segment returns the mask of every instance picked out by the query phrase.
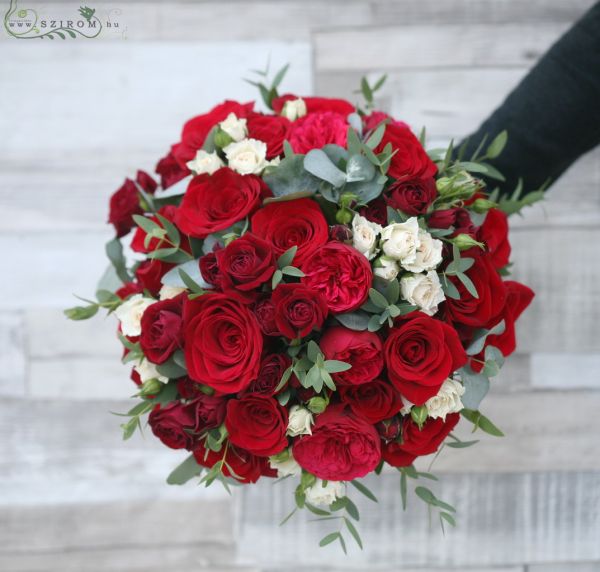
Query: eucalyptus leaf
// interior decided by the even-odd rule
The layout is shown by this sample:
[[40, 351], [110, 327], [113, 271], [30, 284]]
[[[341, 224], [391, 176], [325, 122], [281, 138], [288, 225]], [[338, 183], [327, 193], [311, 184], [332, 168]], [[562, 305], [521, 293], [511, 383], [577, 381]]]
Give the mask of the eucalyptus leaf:
[[465, 392], [461, 398], [463, 405], [468, 409], [477, 410], [481, 402], [488, 393], [490, 386], [489, 378], [481, 373], [475, 373], [470, 367], [466, 366], [460, 370], [461, 377], [465, 391]]
[[304, 162], [305, 156], [299, 154], [284, 158], [281, 162], [274, 170], [269, 173], [264, 175], [263, 179], [276, 197], [280, 197], [297, 193], [309, 193], [314, 194], [319, 188], [320, 181], [304, 169]]
[[187, 287], [179, 272], [181, 270], [203, 289], [211, 289], [214, 287], [204, 280], [201, 273], [198, 260], [190, 260], [173, 268], [164, 275], [161, 280], [162, 284], [175, 287], [185, 288]]
[[194, 455], [190, 455], [179, 465], [171, 472], [167, 478], [167, 483], [171, 485], [182, 485], [184, 484], [193, 478], [199, 476], [203, 470], [203, 467], [196, 462]]
[[370, 317], [368, 313], [361, 311], [357, 311], [351, 313], [339, 314], [335, 316], [336, 320], [346, 327], [352, 330], [359, 331], [367, 330]]
[[363, 155], [352, 155], [349, 159], [346, 168], [346, 182], [358, 182], [371, 181], [375, 174], [375, 168], [371, 162]]
[[346, 174], [342, 171], [332, 162], [324, 151], [320, 149], [313, 149], [304, 157], [304, 169], [314, 176], [327, 182], [337, 188], [342, 187], [346, 181]]

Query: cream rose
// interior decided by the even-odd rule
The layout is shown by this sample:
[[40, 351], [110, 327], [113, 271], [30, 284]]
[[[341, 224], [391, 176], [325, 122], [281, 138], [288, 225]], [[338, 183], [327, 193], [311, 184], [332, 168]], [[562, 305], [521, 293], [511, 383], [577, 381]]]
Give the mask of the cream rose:
[[374, 267], [374, 274], [388, 281], [394, 280], [398, 276], [399, 270], [399, 266], [397, 262], [393, 259], [385, 256], [380, 256], [376, 261]]
[[297, 119], [306, 115], [307, 111], [306, 104], [304, 100], [300, 98], [297, 99], [286, 101], [281, 111], [281, 115], [285, 117], [291, 121], [295, 121]]
[[425, 405], [428, 411], [429, 418], [441, 418], [445, 421], [447, 415], [453, 413], [459, 413], [464, 407], [460, 398], [465, 392], [465, 388], [458, 381], [448, 378], [442, 385], [437, 395], [426, 401]]
[[399, 261], [402, 266], [415, 262], [417, 249], [420, 246], [418, 221], [416, 217], [412, 217], [403, 223], [394, 223], [383, 228], [381, 235], [382, 239], [382, 251], [389, 257]]
[[233, 113], [229, 113], [226, 119], [219, 124], [220, 129], [229, 135], [234, 142], [242, 141], [247, 136], [247, 120], [244, 118], [239, 118]]
[[430, 271], [426, 274], [415, 274], [402, 277], [400, 281], [401, 291], [402, 297], [411, 304], [416, 306], [427, 315], [432, 316], [437, 312], [439, 304], [445, 300], [445, 296], [438, 276], [435, 271]]
[[290, 476], [297, 476], [301, 474], [302, 470], [300, 466], [293, 457], [291, 449], [287, 449], [289, 450], [282, 452], [286, 454], [280, 454], [269, 458], [270, 467], [276, 470], [279, 478]]
[[167, 285], [163, 285], [160, 290], [159, 295], [160, 300], [172, 299], [180, 294], [187, 289], [184, 287], [180, 287]]
[[150, 379], [157, 379], [164, 383], [168, 383], [168, 378], [158, 373], [156, 365], [150, 362], [146, 359], [143, 359], [141, 363], [135, 365], [134, 368], [139, 375], [142, 383]]
[[316, 483], [304, 490], [306, 501], [312, 505], [329, 506], [338, 498], [344, 497], [345, 491], [345, 483], [338, 481], [328, 481], [325, 487], [323, 480], [318, 479]]
[[128, 299], [117, 308], [114, 313], [121, 323], [121, 332], [126, 336], [139, 336], [141, 333], [141, 319], [146, 308], [157, 301], [153, 299], [143, 297], [142, 294], [135, 294]]
[[210, 175], [225, 165], [216, 152], [210, 153], [200, 149], [196, 154], [195, 158], [187, 163], [187, 167], [196, 175], [207, 173]]
[[288, 423], [287, 434], [291, 436], [297, 436], [305, 434], [312, 434], [311, 427], [313, 423], [313, 414], [307, 409], [298, 405], [295, 405], [291, 407], [289, 414], [289, 419]]
[[227, 158], [229, 167], [234, 170], [243, 175], [252, 174], [260, 174], [268, 164], [266, 160], [267, 146], [264, 142], [253, 139], [246, 139], [228, 145], [223, 149]]
[[406, 270], [417, 273], [425, 271], [434, 270], [442, 261], [442, 249], [443, 245], [442, 241], [433, 238], [426, 230], [419, 229], [419, 245], [416, 251], [416, 257], [414, 262], [410, 263], [404, 263], [403, 266]]
[[356, 214], [353, 219], [352, 223], [353, 237], [353, 247], [366, 256], [370, 260], [377, 254], [378, 250], [377, 246], [378, 236], [382, 230], [381, 226], [368, 220], [363, 216]]

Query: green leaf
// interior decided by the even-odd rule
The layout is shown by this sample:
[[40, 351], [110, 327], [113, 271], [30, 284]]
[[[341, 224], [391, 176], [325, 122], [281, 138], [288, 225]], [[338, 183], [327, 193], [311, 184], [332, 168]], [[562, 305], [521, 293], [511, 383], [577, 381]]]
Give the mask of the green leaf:
[[370, 104], [373, 102], [373, 92], [370, 86], [366, 77], [362, 77], [361, 82], [361, 90], [364, 98], [367, 103]]
[[284, 252], [277, 260], [277, 264], [280, 269], [282, 269], [285, 267], [290, 266], [297, 252], [298, 248], [296, 245], [294, 245]]
[[356, 130], [350, 125], [347, 130], [347, 146], [349, 154], [353, 156], [360, 156], [362, 144]]
[[456, 522], [453, 516], [450, 514], [446, 512], [440, 512], [440, 518], [444, 520], [453, 527], [456, 526]]
[[180, 267], [178, 270], [178, 274], [185, 285], [192, 293], [197, 294], [202, 294], [206, 291], [193, 279], [191, 277], [187, 272]]
[[480, 441], [478, 440], [474, 440], [472, 441], [461, 441], [447, 442], [446, 445], [447, 447], [459, 449], [463, 448], [467, 448], [476, 444]]
[[474, 335], [471, 343], [466, 350], [467, 355], [476, 355], [483, 351], [486, 339], [491, 335], [501, 335], [505, 330], [505, 321], [502, 320], [492, 328], [488, 330], [484, 329], [477, 330]]
[[278, 166], [264, 175], [263, 178], [275, 197], [282, 197], [298, 193], [302, 193], [307, 197], [307, 193], [314, 194], [319, 188], [321, 181], [304, 169], [304, 164], [305, 156], [299, 154], [284, 158]]
[[467, 409], [463, 409], [460, 414], [473, 423], [474, 427], [473, 432], [478, 428], [493, 436], [503, 437], [504, 433], [497, 427], [486, 417], [478, 411], [475, 411]]
[[401, 474], [401, 478], [400, 483], [401, 494], [402, 506], [403, 510], [406, 510], [407, 506], [407, 476], [404, 470]]
[[283, 272], [279, 269], [277, 269], [274, 273], [272, 277], [271, 284], [272, 290], [276, 290], [275, 289], [279, 284], [283, 278]]
[[346, 504], [345, 508], [348, 513], [354, 520], [359, 521], [360, 519], [360, 515], [358, 509], [353, 501], [347, 497], [346, 498]]
[[138, 226], [145, 232], [149, 234], [156, 230], [162, 230], [160, 226], [154, 221], [149, 218], [142, 215], [133, 215], [133, 219]]
[[506, 145], [508, 137], [508, 133], [505, 129], [497, 135], [487, 148], [486, 153], [487, 158], [495, 158], [499, 156], [502, 152]]
[[487, 376], [482, 373], [476, 373], [469, 367], [465, 366], [460, 371], [462, 382], [465, 388], [465, 392], [461, 399], [464, 407], [468, 409], [477, 410], [481, 402], [488, 393], [490, 386], [490, 382]]
[[336, 540], [341, 536], [339, 532], [334, 532], [327, 535], [320, 540], [319, 545], [321, 547], [327, 546], [327, 545], [332, 543]]
[[166, 232], [169, 239], [175, 246], [179, 246], [181, 238], [178, 230], [176, 226], [170, 221], [163, 216], [157, 213], [156, 215]]
[[383, 138], [385, 132], [386, 126], [387, 121], [384, 120], [379, 124], [371, 134], [367, 140], [366, 145], [371, 149], [375, 149], [381, 142]]
[[272, 89], [277, 89], [281, 83], [285, 76], [290, 66], [290, 64], [288, 63], [276, 73], [272, 83]]
[[369, 288], [369, 297], [372, 302], [378, 307], [382, 309], [386, 309], [388, 307], [389, 303], [385, 296], [373, 288]]
[[162, 364], [155, 366], [159, 374], [171, 379], [177, 379], [187, 375], [187, 369], [183, 368], [175, 362], [174, 358], [172, 357]]
[[376, 314], [370, 318], [368, 325], [368, 331], [374, 332], [380, 330], [382, 326], [380, 322], [380, 316]]
[[196, 462], [194, 455], [190, 455], [179, 465], [171, 472], [167, 478], [167, 483], [171, 485], [183, 485], [191, 479], [200, 475], [203, 469], [203, 467]]
[[333, 164], [325, 152], [320, 149], [313, 149], [304, 157], [304, 169], [309, 173], [322, 180], [329, 182], [333, 187], [338, 188], [344, 185], [346, 181], [346, 174]]
[[472, 296], [478, 300], [479, 296], [475, 286], [469, 277], [465, 274], [459, 271], [456, 276], [463, 284], [471, 296]]
[[131, 276], [127, 270], [125, 256], [124, 258], [122, 244], [118, 238], [114, 238], [105, 245], [106, 252], [107, 256], [114, 267], [118, 277], [125, 283], [131, 281]]
[[324, 364], [325, 369], [329, 373], [337, 373], [346, 371], [351, 369], [352, 365], [348, 363], [342, 361], [336, 360], [326, 360]]
[[286, 266], [280, 271], [284, 274], [290, 276], [301, 278], [305, 276], [304, 271], [303, 273], [300, 269], [293, 266]]
[[369, 488], [359, 481], [354, 480], [350, 482], [355, 488], [365, 496], [374, 502], [378, 503], [378, 501], [375, 495], [371, 492]]
[[323, 354], [322, 353], [318, 345], [314, 340], [309, 340], [307, 347], [307, 356], [313, 363], [317, 362], [318, 356]]
[[436, 498], [433, 492], [429, 489], [420, 485], [415, 488], [415, 492], [419, 498], [428, 504], [436, 506]]
[[280, 522], [279, 526], [282, 526], [288, 522], [294, 515], [297, 511], [299, 509], [295, 508]]
[[344, 517], [344, 521], [348, 530], [361, 550], [363, 549], [363, 546], [362, 541], [358, 532], [354, 525], [348, 518]]
[[332, 514], [331, 513], [325, 510], [316, 507], [306, 502], [305, 504], [305, 508], [306, 508], [312, 513], [318, 516], [329, 516]]
[[68, 319], [77, 321], [81, 320], [85, 320], [90, 318], [97, 314], [100, 306], [93, 304], [95, 305], [83, 306], [79, 306], [70, 308], [64, 310], [64, 314]]
[[357, 331], [362, 331], [367, 329], [370, 317], [366, 312], [362, 311], [357, 311], [351, 313], [339, 314], [335, 316], [335, 319], [347, 328]]
[[364, 156], [359, 154], [353, 154], [349, 159], [346, 168], [346, 181], [349, 183], [371, 181], [375, 175], [375, 168], [371, 162]]
[[274, 393], [278, 393], [286, 384], [289, 380], [293, 371], [293, 367], [291, 364], [284, 372], [280, 381], [275, 389]]

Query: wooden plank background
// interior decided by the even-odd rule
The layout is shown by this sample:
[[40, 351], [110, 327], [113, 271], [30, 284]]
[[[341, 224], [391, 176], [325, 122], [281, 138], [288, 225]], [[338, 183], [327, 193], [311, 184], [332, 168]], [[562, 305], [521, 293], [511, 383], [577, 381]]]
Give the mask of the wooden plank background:
[[[208, 570], [216, 571], [346, 570], [350, 564], [333, 550], [313, 550], [319, 531], [302, 517], [280, 529], [272, 527], [292, 504], [285, 485], [264, 484], [236, 493], [232, 501], [222, 490], [166, 486], [163, 479], [182, 456], [162, 448], [149, 436], [122, 443], [113, 411], [125, 411], [132, 387], [120, 362], [112, 318], [75, 324], [64, 321], [61, 309], [73, 303], [72, 293], [91, 294], [104, 265], [103, 244], [111, 235], [106, 223], [108, 196], [138, 168], [150, 169], [178, 135], [182, 121], [224, 98], [254, 99], [254, 89], [242, 81], [249, 69], [263, 66], [270, 54], [274, 67], [293, 62], [284, 87], [291, 92], [357, 97], [353, 92], [361, 76], [390, 76], [378, 99], [381, 106], [418, 129], [426, 124], [432, 145], [467, 135], [494, 109], [556, 38], [594, 2], [588, 0], [392, 0], [136, 1], [94, 3], [99, 13], [119, 18], [124, 30], [95, 41], [21, 42], [0, 33], [0, 185], [0, 243], [5, 271], [0, 286], [0, 419], [0, 569], [5, 571]], [[504, 440], [485, 438], [472, 450], [444, 452], [435, 465], [444, 476], [439, 493], [460, 508], [459, 527], [442, 538], [416, 505], [405, 516], [399, 508], [398, 481], [392, 472], [373, 484], [388, 506], [366, 507], [362, 527], [369, 551], [351, 558], [352, 569], [402, 569], [515, 572], [589, 572], [600, 569], [600, 449], [598, 445], [600, 396], [600, 270], [596, 244], [600, 242], [600, 155], [597, 150], [584, 157], [551, 189], [546, 202], [513, 221], [513, 254], [518, 278], [537, 289], [536, 300], [519, 325], [519, 350], [496, 381], [485, 410], [508, 434]], [[58, 1], [51, 8], [68, 13], [78, 6]], [[49, 10], [49, 5], [29, 1], [28, 6]]]

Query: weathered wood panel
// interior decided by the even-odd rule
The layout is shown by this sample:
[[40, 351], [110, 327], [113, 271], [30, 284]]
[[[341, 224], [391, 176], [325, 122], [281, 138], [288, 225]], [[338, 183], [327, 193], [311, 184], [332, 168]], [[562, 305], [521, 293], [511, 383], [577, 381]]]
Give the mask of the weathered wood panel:
[[25, 385], [26, 381], [27, 357], [25, 347], [23, 317], [20, 313], [0, 313], [0, 396], [24, 396], [26, 391]]
[[558, 354], [554, 353], [541, 353], [531, 355], [532, 384], [533, 388], [548, 389], [576, 389], [581, 388], [600, 389], [600, 353], [589, 354], [581, 353]]

